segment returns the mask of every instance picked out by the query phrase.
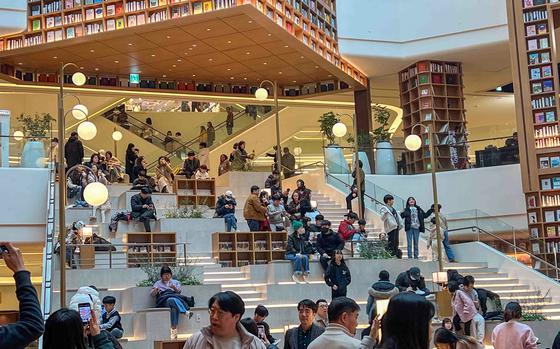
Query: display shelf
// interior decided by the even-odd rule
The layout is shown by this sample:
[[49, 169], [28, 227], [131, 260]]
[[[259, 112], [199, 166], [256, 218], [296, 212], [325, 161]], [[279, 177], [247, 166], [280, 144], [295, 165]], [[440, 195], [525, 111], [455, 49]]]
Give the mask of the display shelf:
[[175, 177], [174, 188], [175, 192], [177, 195], [177, 207], [186, 206], [198, 206], [203, 205], [214, 209], [216, 202], [216, 187], [214, 179], [202, 180], [182, 178], [179, 175]]
[[124, 248], [127, 255], [127, 263], [129, 267], [138, 267], [143, 265], [164, 264], [172, 265], [176, 263], [176, 237], [176, 233], [168, 232], [132, 232], [126, 234], [125, 239], [128, 244], [132, 244]]
[[[436, 149], [436, 158], [437, 170], [448, 170], [458, 168], [467, 161], [466, 136], [466, 125], [463, 93], [462, 88], [462, 67], [460, 63], [439, 61], [420, 61], [399, 72], [401, 105], [403, 112], [403, 128], [405, 137], [413, 133], [421, 137], [423, 146], [417, 152], [406, 152], [407, 173], [422, 173], [431, 169], [429, 150], [429, 138], [426, 129], [419, 127], [413, 129], [414, 125], [420, 123], [433, 130]], [[456, 152], [456, 156], [451, 156], [451, 152]]]
[[285, 255], [286, 242], [288, 237], [287, 232], [243, 232], [225, 233], [217, 232], [212, 235], [212, 249], [213, 257], [218, 259], [218, 263], [227, 267], [240, 267], [245, 265], [258, 264], [265, 264], [275, 260], [283, 260]]

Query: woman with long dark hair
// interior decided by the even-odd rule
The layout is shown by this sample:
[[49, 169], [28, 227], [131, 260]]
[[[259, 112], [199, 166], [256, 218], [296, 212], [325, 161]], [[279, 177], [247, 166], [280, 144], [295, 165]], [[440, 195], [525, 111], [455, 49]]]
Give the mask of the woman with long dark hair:
[[136, 159], [135, 164], [132, 170], [132, 177], [134, 181], [137, 177], [138, 179], [138, 175], [142, 170], [146, 171], [146, 166], [147, 164], [144, 158], [144, 156], [138, 156]]
[[443, 327], [437, 329], [434, 334], [434, 344], [437, 349], [484, 349], [484, 346], [480, 343], [473, 337], [467, 336], [458, 335]]
[[125, 164], [125, 173], [129, 175], [129, 182], [132, 183], [133, 181], [133, 173], [132, 173], [135, 163], [137, 156], [135, 150], [134, 152], [134, 147], [135, 147], [133, 143], [129, 143], [127, 147], [126, 153]]
[[495, 327], [492, 333], [492, 343], [495, 349], [536, 349], [538, 345], [538, 339], [534, 334], [531, 328], [527, 325], [520, 322], [522, 315], [522, 309], [519, 303], [515, 302], [509, 302], [506, 306], [504, 312], [504, 322]]
[[[79, 313], [77, 311], [65, 308], [62, 308], [50, 315], [45, 324], [45, 331], [43, 337], [43, 349], [87, 349], [91, 347], [87, 343], [88, 339], [84, 334], [84, 325]], [[101, 332], [96, 317], [95, 312], [92, 311], [90, 320], [85, 334], [91, 336], [94, 349], [112, 349], [115, 348], [105, 332]]]
[[424, 297], [411, 292], [402, 292], [392, 297], [389, 302], [387, 310], [381, 321], [382, 339], [378, 347], [384, 349], [428, 349], [429, 347], [431, 328], [431, 320], [435, 313], [434, 305]]
[[404, 220], [405, 229], [407, 240], [407, 251], [409, 259], [419, 259], [419, 249], [418, 244], [419, 238], [419, 234], [425, 232], [424, 219], [429, 217], [432, 211], [425, 212], [423, 209], [418, 206], [414, 197], [409, 197], [406, 202], [406, 207], [400, 215]]
[[341, 250], [334, 250], [333, 253], [330, 264], [327, 268], [324, 279], [326, 283], [331, 289], [332, 298], [333, 300], [338, 297], [346, 297], [347, 293], [347, 287], [351, 282], [351, 278], [350, 271], [344, 261], [343, 254]]

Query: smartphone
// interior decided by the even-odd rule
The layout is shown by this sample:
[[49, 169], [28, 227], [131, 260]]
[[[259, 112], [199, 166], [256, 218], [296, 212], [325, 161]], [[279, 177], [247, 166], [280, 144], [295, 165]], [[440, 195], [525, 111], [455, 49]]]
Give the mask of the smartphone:
[[7, 247], [4, 245], [0, 245], [0, 259], [2, 259], [3, 258], [2, 253], [6, 252], [7, 254], [8, 250]]
[[265, 330], [264, 326], [257, 326], [258, 332], [258, 338], [262, 338], [261, 339], [265, 338]]
[[82, 303], [78, 304], [78, 310], [83, 324], [88, 324], [91, 318], [91, 305], [88, 303]]

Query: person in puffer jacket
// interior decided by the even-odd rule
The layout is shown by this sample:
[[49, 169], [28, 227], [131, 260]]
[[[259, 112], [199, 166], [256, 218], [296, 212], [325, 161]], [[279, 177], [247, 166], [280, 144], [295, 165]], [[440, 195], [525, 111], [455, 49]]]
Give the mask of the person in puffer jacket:
[[345, 216], [348, 217], [344, 220], [340, 222], [338, 229], [338, 233], [343, 240], [347, 241], [351, 240], [353, 235], [358, 231], [356, 228], [353, 224], [358, 220], [358, 216], [355, 212], [350, 212]]
[[382, 270], [379, 274], [379, 281], [372, 284], [372, 285], [368, 290], [369, 295], [366, 307], [366, 311], [369, 316], [375, 317], [376, 312], [375, 305], [375, 301], [381, 299], [388, 299], [395, 295], [399, 293], [399, 289], [392, 283], [390, 281], [390, 275], [388, 271]]
[[81, 303], [88, 303], [91, 305], [91, 309], [95, 311], [96, 318], [99, 323], [102, 317], [101, 315], [102, 303], [99, 297], [99, 294], [96, 287], [92, 285], [88, 286], [80, 287], [74, 296], [71, 298], [70, 303], [68, 308], [79, 312], [78, 305]]

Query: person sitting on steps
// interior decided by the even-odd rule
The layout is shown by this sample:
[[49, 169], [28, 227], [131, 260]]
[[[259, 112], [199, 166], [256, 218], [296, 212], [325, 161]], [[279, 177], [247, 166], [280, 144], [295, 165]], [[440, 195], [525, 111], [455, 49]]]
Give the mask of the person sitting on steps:
[[156, 210], [153, 202], [151, 198], [151, 189], [147, 187], [142, 187], [140, 193], [135, 195], [131, 197], [131, 206], [132, 210], [131, 214], [132, 218], [138, 220], [144, 224], [145, 230], [147, 232], [151, 232], [150, 220], [156, 219]]

